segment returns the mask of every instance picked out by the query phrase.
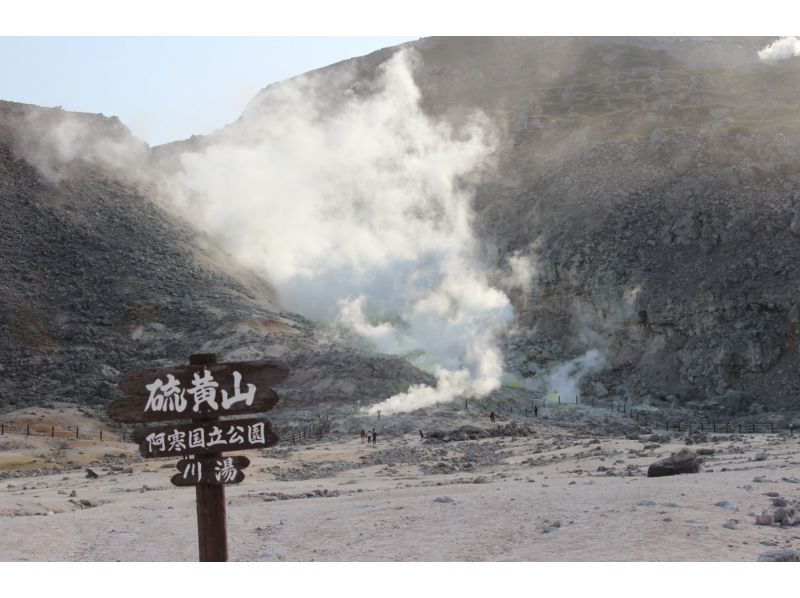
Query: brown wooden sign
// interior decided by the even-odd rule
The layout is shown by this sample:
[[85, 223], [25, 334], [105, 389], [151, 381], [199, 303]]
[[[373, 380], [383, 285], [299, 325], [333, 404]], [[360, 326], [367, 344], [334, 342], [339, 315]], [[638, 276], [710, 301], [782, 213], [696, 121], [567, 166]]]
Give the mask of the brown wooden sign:
[[135, 372], [124, 375], [118, 384], [129, 398], [112, 402], [108, 410], [110, 418], [123, 423], [138, 423], [189, 420], [194, 422], [136, 430], [133, 435], [134, 441], [140, 443], [140, 452], [145, 457], [196, 457], [181, 460], [177, 465], [179, 472], [170, 479], [176, 486], [195, 486], [199, 553], [200, 561], [228, 561], [226, 510], [224, 485], [242, 482], [249, 459], [239, 456], [223, 456], [223, 452], [273, 447], [279, 440], [268, 420], [255, 418], [243, 419], [218, 419], [229, 415], [261, 413], [272, 409], [278, 402], [278, 395], [269, 387], [283, 381], [289, 374], [288, 366], [278, 361], [242, 362], [217, 364], [214, 353], [191, 354], [190, 365], [172, 368]]
[[221, 456], [213, 458], [185, 459], [178, 462], [177, 469], [181, 472], [171, 477], [171, 482], [177, 486], [194, 486], [200, 484], [219, 485], [236, 484], [242, 482], [245, 476], [243, 470], [251, 464], [248, 458], [241, 456]]
[[288, 367], [280, 361], [264, 361], [260, 362], [240, 362], [216, 364], [189, 365], [168, 369], [151, 370], [126, 374], [120, 381], [119, 386], [130, 398], [112, 402], [107, 412], [111, 418], [124, 423], [135, 423], [209, 417], [269, 411], [277, 404], [278, 398], [274, 391], [269, 387], [282, 381], [288, 376]]
[[192, 423], [138, 430], [133, 433], [133, 440], [140, 443], [140, 453], [146, 458], [170, 457], [207, 454], [222, 452], [266, 448], [275, 445], [280, 438], [271, 430], [271, 424], [267, 419], [247, 419]]

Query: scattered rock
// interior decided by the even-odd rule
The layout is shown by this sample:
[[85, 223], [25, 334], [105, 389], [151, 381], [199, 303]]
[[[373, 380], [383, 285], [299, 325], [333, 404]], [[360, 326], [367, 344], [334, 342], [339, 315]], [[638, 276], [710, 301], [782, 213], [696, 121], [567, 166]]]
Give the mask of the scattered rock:
[[714, 505], [728, 510], [738, 510], [738, 509], [735, 504], [730, 502], [731, 501], [720, 501], [715, 503], [714, 504]]
[[637, 506], [656, 506], [656, 502], [652, 500], [643, 500], [638, 503], [637, 502]]
[[758, 562], [800, 562], [800, 554], [796, 550], [788, 549], [780, 549], [782, 550], [771, 551], [763, 553], [757, 559]]
[[731, 519], [722, 524], [723, 527], [732, 530], [736, 530], [738, 521], [733, 519]]
[[763, 452], [759, 452], [752, 458], [756, 461], [763, 461], [767, 459], [768, 458], [768, 454]]
[[477, 484], [484, 484], [492, 482], [485, 476], [479, 476], [475, 478], [474, 478], [472, 483]]
[[773, 523], [773, 516], [766, 511], [763, 511], [762, 514], [756, 517], [756, 525], [761, 525], [768, 526]]
[[787, 503], [786, 499], [777, 497], [772, 499], [772, 505], [778, 507], [786, 507]]
[[87, 467], [86, 470], [86, 478], [93, 479], [95, 479], [99, 477], [97, 473], [92, 469]]
[[782, 525], [789, 526], [794, 525], [796, 521], [796, 510], [793, 508], [777, 508], [772, 515], [774, 522], [779, 523]]
[[71, 497], [75, 497], [77, 496], [77, 492], [74, 490], [72, 490], [69, 495]]
[[659, 460], [650, 465], [647, 473], [647, 477], [659, 477], [690, 473], [699, 473], [703, 462], [703, 457], [699, 456], [694, 452], [685, 448], [677, 453], [675, 453], [664, 459]]
[[439, 496], [434, 499], [434, 502], [441, 503], [454, 503], [455, 501], [451, 497], [447, 496]]

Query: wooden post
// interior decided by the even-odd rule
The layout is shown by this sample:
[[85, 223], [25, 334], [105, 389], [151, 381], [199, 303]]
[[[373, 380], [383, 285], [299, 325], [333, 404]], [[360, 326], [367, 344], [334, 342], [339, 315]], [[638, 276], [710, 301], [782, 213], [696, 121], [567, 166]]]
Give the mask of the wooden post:
[[[200, 483], [196, 485], [197, 520], [198, 530], [199, 560], [203, 562], [224, 562], [228, 560], [228, 554], [226, 520], [226, 511], [224, 485], [213, 485]], [[192, 354], [190, 358], [190, 365], [203, 365], [216, 363], [216, 354]], [[204, 456], [215, 458], [221, 457], [221, 453], [210, 453]], [[207, 421], [215, 421], [219, 418], [213, 417]]]
[[0, 435], [4, 435], [4, 423], [0, 423]]
[[26, 436], [29, 436], [30, 434], [30, 427], [29, 423], [26, 427]]
[[76, 426], [76, 439], [80, 438], [79, 437], [79, 426]]
[[712, 424], [713, 428], [713, 432], [716, 433], [716, 422], [713, 422]]
[[51, 426], [51, 438], [54, 437], [54, 426]]
[[101, 428], [100, 430], [100, 439], [102, 442], [103, 438], [103, 432]]

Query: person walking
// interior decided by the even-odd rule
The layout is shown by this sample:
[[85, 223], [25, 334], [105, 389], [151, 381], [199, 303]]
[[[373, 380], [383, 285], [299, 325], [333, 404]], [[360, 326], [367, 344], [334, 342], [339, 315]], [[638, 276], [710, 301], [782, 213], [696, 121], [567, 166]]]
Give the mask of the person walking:
[[491, 411], [490, 416], [489, 416], [492, 423], [495, 423], [495, 415], [494, 411]]
[[534, 406], [534, 416], [537, 417], [538, 417], [538, 406]]
[[420, 428], [419, 432], [421, 440], [422, 439], [424, 439], [424, 435], [422, 430]]
[[366, 440], [367, 444], [370, 444], [372, 442], [372, 438], [371, 433], [372, 432], [368, 431], [366, 433]]
[[376, 444], [377, 434], [374, 428], [373, 427], [372, 434], [372, 442], [374, 446]]
[[360, 436], [360, 440], [361, 444], [364, 444], [365, 442], [366, 437], [366, 433], [364, 429], [361, 429]]

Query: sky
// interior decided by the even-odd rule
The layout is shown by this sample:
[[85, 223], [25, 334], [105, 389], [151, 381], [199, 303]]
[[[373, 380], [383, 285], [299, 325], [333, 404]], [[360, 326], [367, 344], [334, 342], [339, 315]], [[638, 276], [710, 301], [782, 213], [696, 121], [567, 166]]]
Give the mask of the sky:
[[336, 62], [416, 39], [412, 37], [0, 37], [0, 54], [3, 58], [3, 72], [0, 78], [0, 99], [46, 106], [60, 106], [67, 110], [118, 116], [136, 136], [153, 146], [199, 134], [209, 133], [235, 120], [252, 97], [265, 86]]

